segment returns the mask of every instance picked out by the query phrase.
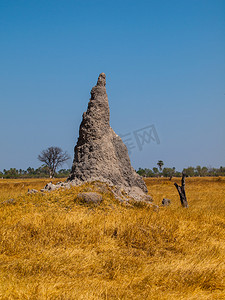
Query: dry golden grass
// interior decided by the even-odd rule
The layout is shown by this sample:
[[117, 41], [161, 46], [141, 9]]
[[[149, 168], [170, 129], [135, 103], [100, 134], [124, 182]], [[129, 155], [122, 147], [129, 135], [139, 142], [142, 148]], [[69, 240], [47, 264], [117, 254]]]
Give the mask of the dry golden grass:
[[77, 192], [98, 188], [90, 184], [68, 190], [61, 190], [44, 195], [40, 194], [26, 195], [27, 188], [41, 189], [48, 180], [0, 180], [0, 203], [10, 198], [15, 198], [15, 204], [0, 204], [0, 299], [141, 299], [225, 299], [225, 195], [225, 178], [187, 178], [186, 187], [189, 209], [182, 208], [179, 202], [179, 197], [173, 184], [176, 179], [145, 179], [156, 204], [160, 204], [164, 196], [173, 200], [170, 207], [161, 207], [155, 210], [145, 205], [125, 206], [117, 202], [108, 190], [102, 191], [104, 202], [98, 206], [88, 206], [76, 201]]

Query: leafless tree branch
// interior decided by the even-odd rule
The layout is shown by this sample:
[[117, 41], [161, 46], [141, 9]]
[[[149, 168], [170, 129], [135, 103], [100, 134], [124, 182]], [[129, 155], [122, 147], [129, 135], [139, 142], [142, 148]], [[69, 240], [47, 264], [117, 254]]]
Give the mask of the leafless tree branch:
[[57, 168], [70, 158], [69, 154], [65, 151], [64, 153], [63, 150], [61, 148], [57, 147], [50, 147], [47, 149], [42, 151], [40, 155], [38, 155], [38, 159], [42, 162], [43, 162], [48, 166], [49, 170], [49, 174], [51, 178], [53, 178], [55, 174]]

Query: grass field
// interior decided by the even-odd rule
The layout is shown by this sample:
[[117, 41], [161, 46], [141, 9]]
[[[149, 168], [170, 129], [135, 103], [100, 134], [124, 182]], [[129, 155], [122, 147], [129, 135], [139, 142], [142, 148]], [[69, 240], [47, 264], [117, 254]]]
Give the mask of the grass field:
[[[181, 208], [178, 194], [173, 184], [181, 179], [150, 178], [145, 180], [155, 204], [160, 204], [164, 196], [172, 200], [171, 206], [155, 209], [145, 205], [121, 205], [108, 190], [101, 190], [104, 201], [98, 206], [82, 204], [75, 199], [79, 191], [99, 190], [97, 185], [86, 184], [82, 187], [76, 187], [45, 194], [40, 193], [32, 195], [26, 193], [28, 188], [41, 189], [49, 180], [36, 179], [20, 180], [0, 180], [0, 299], [149, 299], [205, 299], [225, 299], [225, 178], [186, 178], [186, 191], [189, 204], [189, 209]], [[11, 198], [16, 200], [11, 203], [3, 202]]]

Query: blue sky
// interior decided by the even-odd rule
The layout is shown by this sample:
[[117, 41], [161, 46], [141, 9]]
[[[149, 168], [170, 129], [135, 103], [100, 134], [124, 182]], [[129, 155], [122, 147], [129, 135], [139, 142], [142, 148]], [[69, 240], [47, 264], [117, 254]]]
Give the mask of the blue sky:
[[[142, 167], [154, 168], [158, 160], [163, 160], [166, 167], [175, 167], [180, 171], [183, 167], [201, 165], [217, 167], [225, 164], [225, 0], [187, 0], [155, 1], [134, 0], [113, 1], [91, 0], [58, 1], [38, 0], [22, 1], [0, 0], [0, 163], [0, 170], [13, 167], [25, 169], [30, 166], [35, 168], [41, 165], [37, 158], [40, 151], [50, 146], [59, 146], [73, 155], [73, 149], [76, 143], [82, 114], [86, 109], [92, 86], [96, 84], [98, 73], [105, 72], [107, 76], [107, 89], [111, 114], [111, 126], [119, 135], [130, 134], [134, 148], [130, 156], [132, 164], [135, 168]], [[140, 151], [132, 133], [151, 124], [155, 126], [160, 142], [145, 143]], [[64, 167], [70, 167], [71, 161]]]

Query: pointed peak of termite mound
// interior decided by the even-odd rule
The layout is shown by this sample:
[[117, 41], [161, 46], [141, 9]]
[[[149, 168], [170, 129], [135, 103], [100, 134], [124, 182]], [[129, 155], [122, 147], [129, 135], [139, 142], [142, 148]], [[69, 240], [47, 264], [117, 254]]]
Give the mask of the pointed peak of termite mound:
[[105, 86], [106, 84], [106, 77], [105, 73], [101, 73], [98, 78], [97, 85], [98, 86]]

